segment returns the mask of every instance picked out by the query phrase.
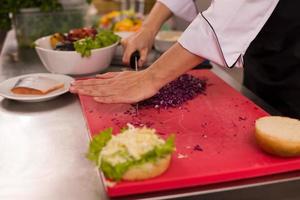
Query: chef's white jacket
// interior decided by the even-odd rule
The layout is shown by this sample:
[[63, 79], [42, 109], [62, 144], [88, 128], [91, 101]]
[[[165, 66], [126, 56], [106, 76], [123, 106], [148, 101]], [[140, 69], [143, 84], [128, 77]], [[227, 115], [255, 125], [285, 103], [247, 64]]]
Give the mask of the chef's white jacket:
[[240, 66], [242, 65], [242, 58], [250, 44], [254, 39], [262, 28], [274, 10], [279, 0], [213, 0], [209, 8], [205, 11], [198, 14], [194, 0], [158, 0], [169, 8], [173, 14], [188, 21], [192, 21], [188, 28], [184, 32], [178, 41], [184, 48], [193, 53], [220, 65], [231, 67], [235, 65]]

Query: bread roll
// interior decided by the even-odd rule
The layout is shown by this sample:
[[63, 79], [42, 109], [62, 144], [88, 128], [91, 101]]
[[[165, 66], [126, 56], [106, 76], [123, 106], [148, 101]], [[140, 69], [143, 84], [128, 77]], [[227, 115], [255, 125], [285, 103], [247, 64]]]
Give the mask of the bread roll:
[[267, 152], [271, 154], [285, 157], [298, 156], [300, 155], [300, 122], [299, 120], [286, 117], [272, 116], [266, 116], [268, 117], [263, 117], [257, 120], [255, 124], [255, 136], [258, 143], [261, 148]]
[[124, 180], [129, 181], [135, 181], [149, 179], [160, 175], [166, 171], [170, 165], [172, 154], [175, 150], [174, 135], [171, 135], [165, 140], [156, 134], [156, 130], [147, 127], [137, 128], [128, 123], [128, 129], [123, 130], [118, 134], [112, 134], [112, 129], [107, 129], [101, 132], [96, 136], [93, 139], [90, 144], [89, 149], [88, 158], [93, 161], [95, 161], [97, 165], [103, 173], [105, 177], [111, 180], [116, 181]]
[[143, 180], [155, 177], [160, 175], [165, 172], [168, 168], [170, 164], [171, 159], [171, 155], [167, 155], [166, 157], [158, 159], [156, 162], [150, 162], [139, 165], [136, 165], [129, 168], [128, 171], [126, 171], [122, 178], [123, 180], [132, 181]]

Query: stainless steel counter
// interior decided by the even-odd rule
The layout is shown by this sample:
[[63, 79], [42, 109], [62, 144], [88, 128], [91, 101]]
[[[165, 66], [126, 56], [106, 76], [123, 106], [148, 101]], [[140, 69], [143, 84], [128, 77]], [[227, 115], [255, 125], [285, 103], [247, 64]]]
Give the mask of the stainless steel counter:
[[[70, 94], [65, 94], [51, 101], [38, 103], [23, 103], [0, 98], [0, 200], [7, 200], [77, 200], [81, 199], [90, 200], [108, 200], [97, 170], [85, 157], [89, 139], [88, 132], [77, 97]], [[299, 199], [300, 191], [296, 189], [300, 184], [300, 171], [279, 175], [233, 182], [173, 191], [134, 196], [126, 199], [214, 199], [263, 199], [267, 198], [278, 199]], [[46, 72], [33, 50], [18, 51], [13, 32], [9, 32], [5, 41], [0, 58], [0, 81], [22, 74]], [[248, 91], [244, 89], [222, 70], [216, 67], [212, 70], [234, 87], [243, 91], [243, 93], [270, 112], [275, 113], [273, 110]], [[111, 70], [116, 70], [121, 68], [112, 66]]]
[[[84, 199], [97, 200], [106, 198], [102, 185], [99, 179], [97, 170], [94, 167], [85, 157], [89, 138], [79, 103], [76, 97], [70, 94], [66, 94], [52, 101], [37, 103], [23, 103], [0, 98], [0, 199], [23, 200], [56, 200], [71, 199], [75, 200]], [[34, 51], [30, 50], [25, 51], [17, 55], [17, 50], [13, 32], [10, 32], [5, 41], [0, 59], [0, 81], [17, 75], [38, 72], [46, 72]]]

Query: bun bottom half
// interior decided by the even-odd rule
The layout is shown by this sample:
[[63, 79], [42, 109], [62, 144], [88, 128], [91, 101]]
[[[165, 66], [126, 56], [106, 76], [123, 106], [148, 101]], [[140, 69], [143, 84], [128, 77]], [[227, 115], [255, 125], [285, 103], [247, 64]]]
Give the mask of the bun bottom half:
[[123, 174], [122, 180], [131, 181], [143, 180], [153, 178], [162, 174], [167, 170], [170, 164], [171, 160], [171, 155], [166, 155], [168, 156], [159, 159], [154, 162], [150, 162], [139, 165], [136, 165], [129, 168], [124, 175]]

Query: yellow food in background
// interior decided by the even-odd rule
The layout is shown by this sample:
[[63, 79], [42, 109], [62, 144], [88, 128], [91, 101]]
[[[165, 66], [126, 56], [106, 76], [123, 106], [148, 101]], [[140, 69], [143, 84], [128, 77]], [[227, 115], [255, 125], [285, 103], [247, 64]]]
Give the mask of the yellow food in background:
[[102, 28], [109, 29], [116, 32], [125, 31], [130, 31], [130, 32], [139, 30], [142, 24], [142, 20], [143, 18], [142, 16], [138, 16], [138, 14], [130, 10], [126, 10], [124, 11], [113, 11], [101, 17], [99, 21], [99, 26]]
[[100, 18], [100, 25], [106, 26], [110, 24], [110, 23], [114, 18], [119, 17], [121, 13], [118, 11], [113, 11], [109, 13]]

